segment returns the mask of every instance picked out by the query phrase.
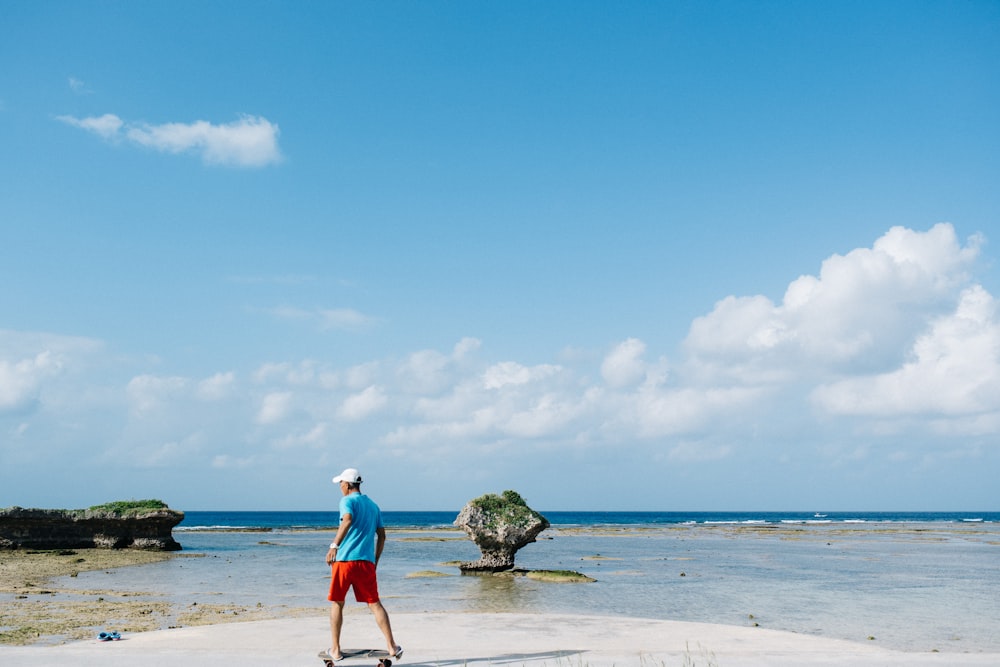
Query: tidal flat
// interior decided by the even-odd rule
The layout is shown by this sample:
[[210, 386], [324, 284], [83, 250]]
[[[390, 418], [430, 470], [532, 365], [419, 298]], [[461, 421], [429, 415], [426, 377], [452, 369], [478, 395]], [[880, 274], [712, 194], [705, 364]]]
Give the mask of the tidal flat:
[[120, 569], [174, 560], [203, 558], [203, 554], [194, 553], [98, 549], [65, 549], [61, 550], [0, 550], [0, 645], [54, 644], [92, 638], [104, 631], [116, 631], [123, 634], [178, 627], [315, 614], [317, 609], [295, 609], [281, 606], [218, 604], [178, 604], [162, 592], [111, 587], [90, 589], [65, 586], [67, 580], [75, 580], [81, 573], [100, 571], [112, 578], [108, 582], [114, 585], [114, 573]]
[[[701, 622], [779, 630], [866, 643], [903, 651], [1000, 652], [1000, 597], [1000, 523], [924, 522], [739, 525], [585, 526], [555, 527], [517, 553], [518, 569], [576, 571], [596, 581], [569, 586], [519, 577], [460, 576], [458, 564], [478, 557], [478, 549], [470, 540], [454, 539], [455, 531], [427, 528], [391, 532], [379, 569], [380, 592], [389, 613], [571, 613]], [[323, 531], [273, 530], [264, 541], [257, 531], [187, 531], [178, 535], [185, 551], [173, 554], [105, 553], [98, 556], [123, 559], [117, 565], [88, 563], [88, 553], [63, 558], [63, 570], [29, 570], [50, 575], [12, 579], [2, 564], [12, 553], [0, 553], [2, 620], [0, 641], [11, 643], [58, 643], [105, 630], [131, 631], [299, 615], [325, 617], [329, 570], [324, 562], [330, 536]], [[366, 607], [350, 602], [348, 613], [367, 614]], [[123, 567], [138, 557], [155, 559], [135, 567]], [[38, 565], [51, 568], [58, 558]]]

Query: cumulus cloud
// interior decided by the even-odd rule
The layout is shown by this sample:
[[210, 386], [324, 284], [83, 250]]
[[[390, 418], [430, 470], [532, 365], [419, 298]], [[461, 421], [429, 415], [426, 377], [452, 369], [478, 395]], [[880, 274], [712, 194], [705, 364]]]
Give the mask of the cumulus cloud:
[[133, 412], [140, 415], [156, 410], [162, 407], [168, 407], [176, 397], [185, 395], [185, 390], [190, 382], [185, 378], [176, 376], [170, 377], [161, 377], [145, 373], [130, 380], [126, 388], [126, 393]]
[[100, 341], [86, 338], [34, 332], [23, 332], [0, 329], [0, 416], [7, 414], [22, 414], [33, 411], [45, 402], [52, 404], [67, 400], [79, 403], [87, 392], [66, 392], [65, 385], [74, 374], [82, 372], [97, 359], [102, 348]]
[[624, 397], [621, 402], [623, 409], [619, 416], [629, 417], [636, 435], [647, 438], [703, 433], [724, 428], [725, 421], [736, 422], [766, 394], [762, 389], [749, 387], [675, 388], [645, 387], [635, 393]]
[[542, 380], [560, 372], [560, 366], [545, 364], [529, 367], [512, 361], [508, 361], [491, 365], [483, 374], [483, 387], [490, 390], [500, 389], [506, 387], [524, 385]]
[[289, 415], [293, 404], [293, 393], [285, 391], [283, 392], [271, 392], [264, 396], [257, 414], [257, 423], [266, 425], [269, 424], [274, 424], [283, 420]]
[[174, 154], [191, 152], [199, 155], [206, 164], [239, 167], [262, 167], [280, 162], [282, 157], [278, 144], [279, 127], [262, 117], [245, 115], [230, 123], [216, 124], [201, 120], [190, 123], [166, 123], [157, 125], [139, 122], [126, 122], [113, 113], [95, 117], [79, 118], [67, 115], [58, 116], [57, 120], [95, 134], [106, 141], [127, 143], [148, 148], [156, 151]]
[[954, 303], [957, 294], [968, 281], [968, 271], [979, 252], [980, 238], [972, 237], [964, 247], [959, 242], [951, 225], [942, 223], [923, 233], [895, 226], [869, 248], [859, 248], [843, 256], [834, 255], [823, 262], [818, 276], [801, 276], [790, 284], [780, 305], [761, 295], [727, 297], [717, 304], [711, 313], [694, 321], [684, 345], [693, 359], [701, 364], [699, 370], [717, 379], [724, 377], [745, 382], [787, 382], [810, 370], [822, 372], [861, 372], [895, 367], [902, 361], [903, 351], [909, 347], [929, 321]]
[[601, 366], [601, 375], [608, 384], [613, 387], [622, 387], [635, 384], [642, 380], [645, 376], [646, 367], [642, 357], [646, 349], [646, 344], [636, 338], [630, 338], [617, 345], [604, 360]]
[[402, 390], [411, 394], [426, 395], [439, 393], [452, 386], [460, 378], [466, 363], [472, 358], [472, 354], [479, 348], [481, 343], [478, 339], [466, 337], [459, 341], [452, 349], [450, 355], [434, 350], [420, 350], [409, 355], [402, 361], [396, 371], [396, 377]]
[[[558, 363], [531, 363], [515, 358], [486, 358], [480, 339], [463, 337], [449, 349], [419, 349], [403, 355], [340, 365], [313, 358], [270, 361], [245, 374], [222, 371], [189, 378], [141, 372], [123, 386], [129, 413], [123, 441], [147, 443], [142, 465], [168, 465], [185, 457], [221, 470], [288, 462], [291, 448], [315, 465], [347, 441], [372, 459], [389, 457], [406, 462], [463, 461], [479, 470], [489, 470], [497, 454], [523, 448], [575, 459], [613, 452], [641, 466], [715, 466], [745, 454], [775, 462], [794, 455], [799, 447], [822, 460], [873, 460], [885, 441], [883, 457], [894, 464], [924, 460], [927, 450], [948, 451], [959, 434], [993, 442], [1000, 433], [1000, 319], [996, 299], [971, 276], [982, 242], [975, 236], [961, 244], [949, 224], [922, 232], [894, 227], [869, 247], [826, 258], [812, 275], [792, 277], [780, 303], [756, 294], [729, 295], [692, 323], [687, 337], [670, 363], [646, 341], [631, 337], [609, 342], [606, 348], [560, 356]], [[55, 345], [4, 348], [0, 331], [0, 417], [39, 399], [61, 371]], [[34, 437], [35, 425], [19, 431], [24, 442]], [[27, 421], [15, 414], [7, 431]]]
[[564, 369], [556, 365], [544, 364], [529, 366], [510, 361], [491, 364], [475, 375], [471, 370], [460, 376], [449, 391], [438, 395], [421, 397], [413, 405], [411, 411], [417, 423], [402, 425], [385, 437], [390, 444], [421, 443], [436, 439], [448, 441], [520, 438], [535, 438], [554, 433], [559, 427], [568, 425], [583, 409], [579, 394], [565, 387]]
[[343, 419], [349, 421], [357, 421], [366, 418], [382, 409], [387, 403], [387, 398], [383, 390], [375, 386], [371, 386], [356, 394], [352, 394], [345, 399], [338, 410], [338, 415]]
[[954, 312], [935, 319], [926, 332], [917, 338], [910, 351], [909, 359], [898, 368], [886, 373], [850, 378], [820, 385], [813, 393], [814, 403], [831, 413], [843, 415], [891, 416], [912, 415], [975, 415], [1000, 411], [1000, 322], [997, 317], [997, 301], [977, 284], [963, 291]]
[[218, 373], [198, 383], [197, 396], [203, 400], [210, 401], [216, 401], [227, 397], [235, 384], [235, 374], [231, 372]]
[[30, 408], [37, 399], [42, 383], [59, 372], [61, 365], [51, 352], [43, 351], [32, 357], [12, 362], [0, 358], [0, 414], [21, 412]]

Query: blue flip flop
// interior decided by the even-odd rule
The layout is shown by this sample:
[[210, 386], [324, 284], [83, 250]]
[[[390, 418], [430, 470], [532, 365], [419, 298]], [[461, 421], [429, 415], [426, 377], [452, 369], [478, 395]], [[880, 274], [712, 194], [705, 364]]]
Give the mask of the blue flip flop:
[[111, 641], [113, 638], [110, 633], [105, 632], [101, 632], [98, 636], [98, 640], [103, 642], [104, 641]]

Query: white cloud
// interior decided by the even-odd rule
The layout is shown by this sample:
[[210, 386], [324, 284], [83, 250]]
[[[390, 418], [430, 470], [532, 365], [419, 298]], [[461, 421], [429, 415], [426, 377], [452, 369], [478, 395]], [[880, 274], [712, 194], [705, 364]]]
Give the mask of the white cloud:
[[137, 415], [141, 415], [170, 405], [176, 397], [183, 396], [188, 385], [188, 380], [182, 377], [160, 377], [148, 374], [133, 377], [127, 384], [126, 391], [133, 413]]
[[223, 399], [227, 397], [231, 391], [235, 383], [235, 374], [231, 372], [225, 373], [218, 373], [199, 382], [197, 393], [198, 397], [204, 400], [211, 401], [215, 401]]
[[338, 416], [342, 419], [349, 421], [358, 421], [366, 418], [384, 408], [388, 401], [383, 389], [371, 385], [359, 393], [348, 396], [341, 405], [338, 411]]
[[483, 387], [490, 390], [500, 389], [509, 386], [524, 385], [550, 377], [561, 370], [559, 366], [546, 364], [530, 367], [514, 362], [508, 361], [498, 363], [491, 366], [483, 373]]
[[317, 384], [328, 387], [334, 387], [340, 384], [337, 374], [330, 371], [314, 360], [305, 359], [296, 363], [286, 362], [271, 362], [263, 364], [254, 374], [254, 382], [260, 385], [280, 384], [301, 387], [311, 387]]
[[199, 434], [193, 434], [179, 440], [174, 440], [152, 444], [136, 444], [129, 449], [128, 462], [129, 467], [146, 468], [162, 468], [181, 465], [196, 459], [200, 454], [203, 444]]
[[446, 355], [434, 350], [420, 350], [409, 355], [400, 365], [397, 372], [401, 388], [410, 393], [421, 394], [432, 394], [446, 389], [453, 379], [450, 375], [451, 359]]
[[127, 123], [114, 114], [105, 114], [98, 117], [78, 118], [66, 115], [58, 116], [57, 120], [93, 133], [107, 141], [124, 142], [171, 154], [191, 152], [198, 154], [206, 164], [241, 167], [261, 167], [280, 162], [282, 157], [278, 144], [279, 127], [264, 118], [246, 115], [228, 124], [214, 124], [201, 120], [190, 123], [167, 123], [156, 125], [145, 123]]
[[458, 342], [453, 348], [452, 353], [452, 358], [459, 361], [466, 358], [481, 347], [481, 342], [479, 339], [470, 337], [465, 337]]
[[353, 309], [342, 308], [340, 309], [331, 309], [319, 311], [322, 329], [350, 330], [354, 330], [362, 328], [368, 325], [372, 322], [371, 318]]
[[71, 90], [78, 95], [90, 94], [94, 92], [87, 86], [85, 82], [74, 77], [68, 77], [68, 84]]
[[457, 441], [539, 437], [554, 434], [559, 427], [566, 427], [582, 414], [586, 401], [575, 389], [566, 387], [563, 367], [552, 365], [527, 366], [513, 362], [501, 362], [488, 367], [477, 377], [471, 368], [459, 376], [449, 392], [439, 395], [423, 396], [414, 403], [411, 412], [417, 419], [415, 424], [402, 425], [385, 436], [387, 443], [399, 445], [424, 443], [436, 439], [451, 442]]
[[50, 351], [43, 351], [32, 357], [12, 362], [0, 358], [0, 414], [20, 412], [29, 408], [37, 399], [43, 383], [61, 371], [61, 364]]
[[396, 370], [396, 377], [400, 387], [404, 392], [420, 395], [432, 395], [445, 391], [461, 378], [463, 372], [472, 361], [473, 353], [482, 345], [478, 339], [466, 337], [453, 346], [450, 354], [445, 354], [435, 350], [420, 350], [407, 356]]
[[535, 439], [559, 434], [562, 429], [576, 421], [580, 416], [584, 408], [584, 403], [579, 396], [561, 394], [553, 392], [542, 394], [533, 398], [527, 405], [522, 406], [514, 405], [497, 426], [502, 433], [510, 437]]
[[379, 374], [381, 366], [380, 362], [368, 362], [355, 365], [345, 370], [342, 375], [343, 385], [349, 389], [360, 389], [371, 384], [375, 381]]
[[633, 338], [629, 338], [614, 348], [603, 361], [601, 367], [601, 375], [611, 387], [623, 387], [636, 384], [645, 378], [646, 367], [642, 358], [647, 346], [640, 340]]
[[264, 396], [257, 414], [257, 422], [264, 425], [277, 423], [287, 418], [291, 410], [293, 395], [291, 392], [272, 392]]
[[80, 119], [70, 116], [58, 116], [57, 119], [72, 126], [80, 128], [93, 133], [106, 140], [111, 141], [119, 138], [119, 134], [125, 123], [117, 116], [113, 114], [105, 114], [98, 117], [92, 117]]
[[[956, 451], [971, 458], [1000, 437], [1000, 324], [996, 299], [970, 277], [980, 240], [959, 244], [949, 224], [923, 232], [893, 228], [871, 246], [826, 259], [815, 275], [791, 279], [781, 304], [760, 295], [731, 295], [693, 323], [685, 344], [670, 365], [647, 341], [628, 337], [600, 350], [575, 350], [558, 356], [559, 364], [484, 358], [480, 340], [464, 337], [452, 346], [340, 365], [318, 357], [260, 363], [255, 373], [209, 372], [190, 378], [137, 370], [129, 382], [115, 381], [109, 406], [88, 425], [68, 399], [58, 408], [50, 401], [53, 390], [64, 385], [66, 396], [81, 396], [102, 382], [110, 362], [92, 362], [91, 375], [72, 374], [86, 346], [61, 339], [0, 334], [0, 416], [5, 433], [18, 433], [18, 443], [43, 442], [47, 434], [34, 416], [45, 408], [50, 422], [71, 422], [81, 433], [113, 427], [119, 462], [131, 448], [142, 448], [136, 466], [201, 465], [204, 469], [235, 470], [277, 466], [312, 468], [343, 454], [344, 442], [358, 448], [356, 461], [393, 459], [402, 469], [439, 460], [490, 477], [525, 450], [590, 465], [611, 456], [624, 465], [644, 468], [742, 465], [758, 459], [779, 466], [797, 458], [845, 464], [884, 461], [909, 466]], [[11, 412], [38, 403], [28, 418]]]
[[912, 347], [910, 358], [900, 367], [888, 373], [851, 378], [821, 385], [812, 394], [817, 405], [834, 414], [880, 416], [917, 415], [974, 415], [1000, 411], [1000, 322], [997, 318], [997, 305], [995, 299], [977, 284], [963, 292], [954, 312], [938, 318], [931, 323], [929, 330], [918, 338]]
[[634, 425], [635, 436], [647, 438], [703, 433], [714, 430], [731, 428], [766, 395], [765, 391], [757, 388], [741, 387], [686, 388], [666, 389], [655, 387], [644, 387], [634, 394], [628, 396], [621, 402], [623, 410], [618, 416], [626, 416]]
[[277, 439], [275, 443], [276, 448], [283, 450], [302, 447], [318, 447], [326, 444], [329, 434], [329, 426], [325, 423], [317, 423], [307, 430], [303, 432], [297, 431], [289, 433]]
[[266, 311], [276, 318], [287, 320], [299, 320], [313, 323], [321, 330], [360, 331], [376, 323], [377, 319], [350, 308], [318, 309], [311, 310], [284, 305]]
[[967, 272], [978, 253], [981, 240], [974, 236], [964, 248], [958, 242], [952, 225], [942, 223], [923, 233], [897, 227], [890, 230], [869, 249], [860, 247], [844, 256], [835, 255], [823, 262], [818, 276], [802, 276], [790, 284], [779, 306], [763, 296], [730, 296], [720, 301], [711, 313], [693, 321], [685, 345], [692, 358], [700, 364], [700, 372], [717, 379], [725, 377], [744, 382], [782, 382], [814, 372], [854, 372], [895, 367], [902, 359], [902, 354], [929, 320], [953, 303], [957, 293], [968, 280]]

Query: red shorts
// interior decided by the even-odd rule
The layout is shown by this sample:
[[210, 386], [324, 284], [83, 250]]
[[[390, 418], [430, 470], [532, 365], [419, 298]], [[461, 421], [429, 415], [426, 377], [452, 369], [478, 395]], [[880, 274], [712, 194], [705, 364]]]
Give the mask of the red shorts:
[[335, 561], [331, 566], [331, 582], [328, 600], [332, 602], [341, 602], [345, 601], [348, 589], [353, 587], [356, 601], [366, 603], [372, 603], [379, 602], [375, 564], [369, 561], [362, 560], [358, 561]]

